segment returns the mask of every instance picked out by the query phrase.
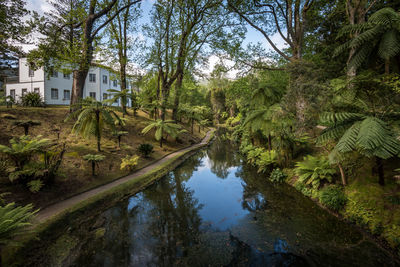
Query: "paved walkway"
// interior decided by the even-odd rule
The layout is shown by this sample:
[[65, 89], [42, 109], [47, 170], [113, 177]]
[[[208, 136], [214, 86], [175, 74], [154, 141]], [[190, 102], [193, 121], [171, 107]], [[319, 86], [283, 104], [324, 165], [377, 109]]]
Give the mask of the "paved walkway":
[[40, 223], [48, 219], [48, 218], [58, 214], [80, 202], [88, 199], [91, 197], [104, 192], [114, 187], [136, 178], [150, 171], [155, 168], [182, 152], [186, 152], [194, 148], [204, 146], [210, 141], [212, 130], [210, 130], [203, 139], [200, 143], [191, 146], [187, 148], [182, 149], [172, 153], [159, 160], [136, 172], [127, 176], [118, 179], [114, 181], [109, 183], [87, 191], [79, 194], [67, 199], [51, 205], [47, 207], [42, 210], [37, 214], [36, 221]]

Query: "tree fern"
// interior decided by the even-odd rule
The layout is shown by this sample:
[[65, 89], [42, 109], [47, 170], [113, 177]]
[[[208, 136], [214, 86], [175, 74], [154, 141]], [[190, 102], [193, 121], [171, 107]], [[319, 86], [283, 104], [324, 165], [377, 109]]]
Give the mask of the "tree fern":
[[[338, 36], [338, 38], [346, 34], [352, 34], [356, 36], [353, 39], [338, 47], [335, 51], [335, 55], [342, 53], [346, 50], [351, 49], [356, 49], [348, 64], [349, 68], [355, 67], [356, 68], [360, 67], [365, 62], [369, 60], [371, 53], [376, 53], [382, 59], [386, 60], [385, 64], [388, 64], [389, 59], [394, 57], [400, 53], [400, 14], [391, 8], [384, 8], [372, 14], [366, 23], [355, 25], [348, 25], [343, 28]], [[386, 67], [386, 72], [388, 69], [388, 65]]]
[[180, 134], [184, 132], [186, 130], [181, 130], [181, 126], [177, 124], [175, 124], [173, 120], [166, 120], [164, 121], [159, 119], [159, 120], [149, 122], [149, 123], [142, 131], [143, 134], [146, 134], [153, 129], [155, 129], [155, 139], [159, 141], [160, 141], [160, 147], [162, 147], [163, 136], [165, 132], [175, 138]]
[[85, 138], [96, 137], [97, 141], [97, 145], [98, 151], [101, 151], [101, 135], [105, 125], [115, 131], [115, 123], [117, 120], [120, 124], [124, 124], [121, 119], [116, 112], [120, 108], [105, 105], [101, 102], [97, 101], [92, 98], [87, 98], [82, 100], [80, 104], [76, 106], [78, 109], [67, 117], [65, 121], [75, 118], [77, 119], [71, 131], [82, 136]]
[[312, 187], [316, 189], [320, 187], [321, 182], [332, 182], [333, 176], [336, 172], [336, 170], [330, 166], [329, 160], [324, 157], [315, 157], [308, 155], [310, 156], [306, 156], [302, 162], [297, 162], [296, 165], [295, 171], [299, 178], [299, 182], [303, 183]]

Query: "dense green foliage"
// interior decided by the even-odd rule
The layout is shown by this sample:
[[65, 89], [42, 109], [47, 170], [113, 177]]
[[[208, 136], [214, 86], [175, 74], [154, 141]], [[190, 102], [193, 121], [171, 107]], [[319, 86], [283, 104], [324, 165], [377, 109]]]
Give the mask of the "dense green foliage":
[[150, 155], [153, 151], [153, 146], [150, 144], [144, 143], [146, 144], [140, 144], [138, 148], [138, 152], [142, 154], [145, 158], [149, 157]]
[[273, 182], [280, 183], [284, 182], [286, 180], [287, 176], [287, 175], [278, 168], [277, 168], [273, 170], [270, 175], [269, 180]]
[[329, 162], [326, 158], [322, 157], [319, 158], [309, 155], [304, 158], [302, 162], [297, 162], [295, 171], [299, 178], [299, 182], [303, 183], [317, 189], [321, 186], [321, 183], [328, 182], [333, 182], [333, 176], [337, 171], [331, 167]]
[[322, 189], [320, 193], [320, 197], [319, 199], [322, 204], [327, 207], [335, 211], [338, 211], [343, 209], [347, 201], [347, 199], [343, 191], [340, 187], [336, 186], [327, 186]]
[[20, 98], [20, 105], [26, 107], [40, 107], [44, 105], [44, 102], [40, 94], [33, 92], [29, 92]]

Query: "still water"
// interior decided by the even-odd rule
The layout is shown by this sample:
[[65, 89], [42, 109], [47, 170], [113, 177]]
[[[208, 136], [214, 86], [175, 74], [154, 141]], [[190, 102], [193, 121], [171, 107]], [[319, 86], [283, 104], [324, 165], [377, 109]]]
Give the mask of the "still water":
[[114, 206], [89, 217], [82, 222], [66, 226], [48, 240], [37, 241], [48, 244], [36, 250], [37, 261], [28, 265], [59, 266], [397, 266], [386, 252], [354, 228], [326, 212], [288, 185], [277, 185], [269, 183], [265, 175], [259, 174], [245, 164], [233, 146], [220, 138], [216, 138], [208, 148], [191, 157], [180, 166], [165, 177], [142, 192], [120, 201]]

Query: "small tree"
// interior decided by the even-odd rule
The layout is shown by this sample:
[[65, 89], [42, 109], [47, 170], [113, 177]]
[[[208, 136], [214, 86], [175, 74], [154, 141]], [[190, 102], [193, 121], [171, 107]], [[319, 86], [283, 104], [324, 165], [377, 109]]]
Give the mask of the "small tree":
[[118, 147], [120, 148], [121, 146], [120, 145], [122, 136], [124, 136], [128, 134], [128, 132], [126, 131], [114, 131], [113, 134], [113, 136], [117, 137], [118, 143]]
[[67, 121], [72, 118], [76, 118], [76, 121], [73, 127], [72, 131], [81, 135], [86, 138], [91, 138], [89, 137], [95, 136], [97, 140], [97, 148], [100, 153], [101, 149], [101, 135], [105, 125], [109, 126], [113, 131], [115, 128], [115, 121], [118, 121], [122, 124], [120, 117], [116, 113], [117, 107], [108, 106], [92, 98], [88, 97], [81, 102], [77, 107], [78, 109], [67, 117], [65, 121]]
[[24, 128], [24, 134], [27, 135], [29, 134], [29, 128], [32, 127], [41, 125], [41, 123], [40, 121], [26, 120], [18, 120], [13, 123], [15, 127], [20, 127]]
[[138, 95], [134, 90], [133, 88], [131, 91], [130, 97], [131, 99], [131, 106], [133, 110], [133, 114], [136, 118], [137, 114], [137, 110], [140, 108], [140, 104]]
[[83, 155], [83, 159], [91, 163], [92, 171], [92, 176], [95, 176], [95, 171], [96, 165], [99, 169], [99, 162], [103, 161], [105, 158], [105, 156], [104, 155], [94, 154], [88, 154], [84, 156]]
[[[324, 142], [328, 140], [338, 140], [334, 149], [341, 153], [347, 153], [355, 150], [359, 151], [362, 155], [369, 157], [374, 157], [376, 162], [379, 178], [379, 184], [384, 186], [384, 172], [382, 159], [387, 159], [398, 155], [400, 151], [400, 141], [397, 140], [395, 132], [389, 124], [383, 120], [385, 116], [381, 117], [382, 119], [364, 114], [358, 113], [348, 113], [344, 112], [340, 113], [327, 113], [320, 117], [323, 125], [327, 127], [318, 138], [318, 142]], [[389, 116], [390, 114], [385, 115]]]
[[10, 147], [2, 145], [0, 145], [0, 152], [5, 154], [14, 162], [17, 169], [22, 171], [24, 165], [28, 163], [34, 154], [41, 152], [46, 148], [51, 145], [51, 141], [48, 139], [43, 139], [40, 135], [34, 138], [25, 135], [18, 138], [13, 138], [9, 141], [10, 143]]
[[156, 129], [155, 134], [155, 139], [160, 142], [160, 147], [162, 147], [163, 141], [163, 134], [166, 133], [170, 135], [174, 138], [176, 138], [179, 134], [183, 132], [180, 125], [176, 124], [175, 124], [173, 120], [166, 120], [164, 121], [160, 119], [159, 119], [155, 121], [151, 121], [148, 126], [145, 127], [142, 131], [143, 134], [147, 134], [148, 132], [154, 128]]

